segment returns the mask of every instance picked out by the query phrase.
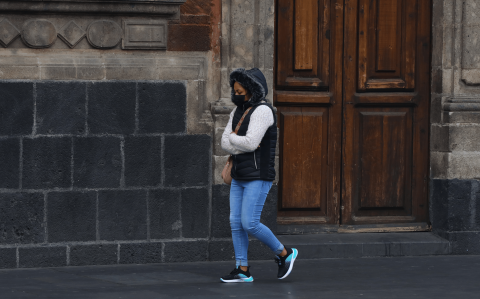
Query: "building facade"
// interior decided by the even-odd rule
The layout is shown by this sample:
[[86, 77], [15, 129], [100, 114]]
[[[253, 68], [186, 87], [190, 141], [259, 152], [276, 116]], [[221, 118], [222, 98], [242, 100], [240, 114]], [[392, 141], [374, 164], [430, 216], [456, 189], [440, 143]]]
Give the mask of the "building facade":
[[[92, 0], [0, 1], [0, 218], [0, 268], [222, 260], [234, 259], [229, 224], [229, 187], [223, 183], [220, 174], [228, 156], [220, 147], [220, 138], [232, 108], [228, 79], [230, 71], [239, 67], [257, 67], [265, 74], [271, 91], [266, 98], [277, 106], [280, 123], [288, 124], [288, 116], [299, 115], [296, 107], [317, 107], [304, 115], [318, 117], [322, 107], [335, 107], [341, 116], [344, 108], [333, 103], [297, 103], [321, 96], [336, 85], [340, 102], [347, 101], [342, 87], [348, 79], [343, 71], [348, 28], [347, 15], [350, 7], [361, 7], [363, 0], [306, 1], [317, 13], [294, 16], [293, 11], [300, 13], [302, 2], [265, 0], [153, 0], [148, 1]], [[421, 180], [426, 189], [421, 198], [425, 203], [424, 220], [378, 221], [351, 224], [344, 215], [327, 219], [323, 216], [325, 196], [337, 205], [328, 206], [334, 215], [343, 215], [345, 190], [340, 164], [321, 171], [326, 176], [338, 170], [339, 182], [329, 191], [315, 191], [304, 198], [314, 198], [313, 203], [293, 202], [289, 207], [286, 174], [295, 175], [299, 170], [283, 168], [293, 163], [284, 139], [280, 139], [277, 154], [277, 179], [269, 195], [261, 220], [279, 233], [304, 232], [339, 232], [368, 227], [374, 230], [431, 230], [451, 242], [452, 252], [458, 254], [479, 254], [480, 248], [480, 182], [480, 134], [480, 52], [477, 41], [480, 34], [480, 0], [416, 0], [416, 24], [427, 23], [419, 53], [427, 53], [430, 62], [424, 62], [425, 71], [417, 82], [427, 82], [424, 117], [429, 128], [422, 133], [429, 142], [419, 151], [426, 156], [427, 177]], [[322, 23], [317, 33], [308, 33], [293, 53], [312, 53], [297, 61], [302, 74], [312, 72], [308, 62], [328, 52], [331, 68], [325, 77], [309, 75], [335, 84], [291, 88], [282, 83], [287, 34], [277, 22], [291, 12], [287, 19], [298, 28]], [[270, 258], [270, 252], [259, 241], [251, 240], [251, 258]], [[412, 0], [397, 0], [399, 20], [410, 15], [403, 10]], [[284, 99], [281, 92], [298, 95], [296, 104]], [[320, 37], [316, 45], [304, 48], [309, 36]], [[343, 148], [332, 149], [341, 161]], [[327, 12], [329, 23], [320, 17], [322, 11]], [[314, 126], [305, 135], [321, 132]], [[326, 157], [318, 165], [331, 165]], [[387, 7], [386, 1], [377, 1], [379, 7]], [[335, 138], [343, 139], [339, 128]]]

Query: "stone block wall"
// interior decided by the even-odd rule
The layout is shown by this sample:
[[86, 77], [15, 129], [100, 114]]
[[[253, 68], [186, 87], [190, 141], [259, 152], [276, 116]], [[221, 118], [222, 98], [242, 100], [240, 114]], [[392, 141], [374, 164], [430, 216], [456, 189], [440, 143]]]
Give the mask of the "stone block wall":
[[480, 220], [478, 212], [480, 205], [479, 189], [480, 177], [480, 20], [480, 0], [433, 0], [433, 24], [431, 127], [431, 168], [430, 215], [433, 231], [446, 238], [451, 242], [454, 254], [480, 254]]

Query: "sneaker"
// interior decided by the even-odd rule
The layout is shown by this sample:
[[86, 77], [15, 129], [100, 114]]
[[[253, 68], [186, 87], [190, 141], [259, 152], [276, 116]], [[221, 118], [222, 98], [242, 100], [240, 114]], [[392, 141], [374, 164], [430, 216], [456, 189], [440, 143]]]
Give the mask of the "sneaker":
[[251, 267], [248, 267], [247, 271], [244, 271], [239, 267], [233, 270], [229, 275], [224, 276], [220, 278], [221, 281], [226, 283], [231, 282], [253, 282], [254, 278], [250, 275], [249, 268]]
[[279, 256], [275, 256], [275, 261], [278, 265], [279, 268], [277, 277], [279, 278], [277, 279], [283, 279], [287, 277], [291, 272], [292, 271], [294, 262], [298, 255], [298, 250], [294, 248], [286, 248], [288, 254], [283, 257]]

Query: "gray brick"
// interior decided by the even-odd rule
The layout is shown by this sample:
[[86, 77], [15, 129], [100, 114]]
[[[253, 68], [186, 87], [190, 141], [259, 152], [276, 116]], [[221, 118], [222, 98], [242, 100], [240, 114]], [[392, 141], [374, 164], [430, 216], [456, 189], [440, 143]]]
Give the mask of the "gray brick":
[[178, 242], [165, 242], [164, 257], [165, 255], [165, 262], [191, 262], [206, 261], [207, 259], [208, 241], [180, 241]]
[[148, 83], [138, 83], [139, 107], [139, 131], [142, 133], [176, 133], [185, 132], [186, 128], [186, 88], [184, 84], [180, 82], [164, 82], [158, 83], [148, 82]]
[[43, 137], [32, 139], [24, 139], [23, 144], [23, 188], [41, 189], [42, 188], [71, 187], [71, 138], [55, 138]]
[[108, 265], [117, 263], [117, 249], [118, 245], [114, 244], [97, 244], [93, 245], [76, 245], [70, 247], [70, 266], [97, 265]]
[[162, 242], [157, 242], [155, 243], [148, 243], [126, 244], [121, 244], [120, 249], [120, 264], [139, 264], [158, 263], [162, 262]]
[[208, 250], [209, 252], [209, 261], [235, 261], [235, 254], [232, 240], [226, 241], [215, 240], [209, 242]]
[[130, 82], [97, 82], [88, 84], [88, 126], [90, 133], [99, 134], [105, 133], [116, 134], [130, 134], [134, 132], [135, 128], [136, 87], [136, 83]]
[[48, 194], [47, 201], [47, 215], [48, 237], [48, 242], [79, 241], [96, 241], [96, 192], [53, 192]]
[[159, 186], [161, 182], [161, 175], [162, 171], [161, 164], [161, 137], [127, 137], [125, 140], [125, 184], [128, 186]]
[[147, 200], [145, 191], [99, 191], [99, 231], [101, 240], [145, 240], [147, 237], [147, 226], [146, 222], [147, 216], [147, 211], [146, 204]]
[[48, 82], [46, 83], [36, 83], [36, 94], [37, 92], [36, 105], [37, 116], [36, 118], [37, 134], [85, 134], [85, 112], [86, 92], [85, 83], [77, 82]]
[[170, 187], [179, 186], [204, 186], [209, 183], [210, 171], [211, 166], [210, 162], [211, 150], [211, 137], [207, 135], [188, 135], [184, 136], [165, 136], [165, 185]]
[[45, 267], [57, 267], [66, 266], [66, 246], [56, 246], [52, 247], [46, 246], [41, 247], [19, 248], [19, 267], [22, 268]]
[[98, 188], [116, 188], [120, 186], [121, 173], [122, 169], [122, 162], [120, 144], [120, 139], [111, 137], [94, 137], [90, 138], [74, 138], [74, 178], [73, 183], [75, 187]]
[[149, 194], [150, 234], [150, 239], [170, 239], [180, 237], [180, 233], [182, 228], [182, 223], [180, 220], [180, 190], [151, 190]]
[[230, 190], [230, 186], [224, 184], [222, 185], [214, 185], [212, 188], [212, 215], [211, 236], [215, 238], [227, 238], [231, 237], [231, 230], [229, 217], [230, 211], [229, 198]]
[[0, 244], [25, 243], [39, 243], [44, 241], [44, 230], [43, 226], [44, 210], [44, 198], [43, 194], [35, 193], [0, 193]]
[[186, 238], [204, 238], [208, 236], [208, 224], [209, 220], [208, 213], [209, 198], [207, 189], [186, 189], [182, 191], [181, 207], [182, 223], [182, 236]]
[[33, 129], [33, 120], [34, 118], [33, 113], [34, 109], [33, 87], [33, 83], [15, 82], [0, 82], [0, 135], [22, 135], [31, 134]]
[[16, 253], [16, 248], [0, 248], [0, 269], [11, 268], [16, 268], [17, 264]]
[[20, 152], [20, 141], [17, 139], [7, 139], [3, 140], [0, 140], [0, 188], [8, 188], [15, 189], [19, 188], [19, 172], [20, 164], [19, 160]]

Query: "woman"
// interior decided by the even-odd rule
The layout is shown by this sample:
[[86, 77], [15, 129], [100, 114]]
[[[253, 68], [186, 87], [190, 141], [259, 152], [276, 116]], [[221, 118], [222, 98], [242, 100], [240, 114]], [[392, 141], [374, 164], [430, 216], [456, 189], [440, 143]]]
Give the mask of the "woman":
[[[221, 278], [221, 282], [252, 282], [253, 278], [250, 273], [247, 256], [248, 246], [248, 235], [252, 235], [268, 246], [276, 255], [275, 259], [279, 268], [277, 277], [282, 280], [289, 275], [293, 267], [293, 263], [298, 255], [298, 250], [286, 247], [280, 243], [270, 229], [260, 223], [260, 216], [268, 193], [275, 178], [275, 152], [277, 136], [276, 116], [271, 105], [265, 100], [268, 90], [265, 77], [259, 69], [255, 68], [248, 70], [241, 68], [233, 71], [230, 75], [230, 85], [232, 89], [232, 101], [237, 107], [231, 112], [229, 121], [222, 136], [222, 149], [232, 154], [233, 162], [231, 175], [232, 179], [230, 194], [230, 222], [235, 253], [236, 267], [230, 274]], [[235, 134], [235, 130], [242, 117], [244, 117], [240, 127]]]

